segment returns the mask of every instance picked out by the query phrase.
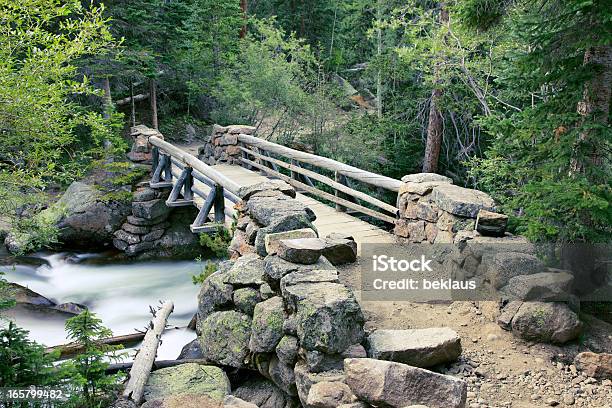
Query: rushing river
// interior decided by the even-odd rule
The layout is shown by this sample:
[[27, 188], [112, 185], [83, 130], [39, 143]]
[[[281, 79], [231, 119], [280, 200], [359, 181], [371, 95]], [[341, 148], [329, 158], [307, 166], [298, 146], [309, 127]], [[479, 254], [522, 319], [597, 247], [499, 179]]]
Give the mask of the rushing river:
[[[23, 264], [0, 266], [0, 271], [4, 272], [6, 280], [22, 285], [57, 303], [72, 302], [85, 305], [102, 319], [104, 324], [112, 330], [114, 335], [135, 333], [136, 329], [143, 330], [150, 320], [149, 305], [157, 306], [160, 300], [173, 300], [174, 310], [167, 324], [181, 329], [166, 331], [157, 358], [163, 360], [176, 358], [184, 345], [195, 338], [195, 333], [186, 327], [196, 310], [198, 287], [192, 283], [192, 275], [201, 272], [201, 265], [192, 261], [146, 262], [119, 264], [104, 264], [100, 254], [35, 254], [44, 261], [42, 266], [32, 266]], [[32, 308], [18, 307], [8, 312], [8, 316], [20, 326], [30, 331], [30, 338], [47, 346], [67, 343], [64, 325], [69, 315]]]

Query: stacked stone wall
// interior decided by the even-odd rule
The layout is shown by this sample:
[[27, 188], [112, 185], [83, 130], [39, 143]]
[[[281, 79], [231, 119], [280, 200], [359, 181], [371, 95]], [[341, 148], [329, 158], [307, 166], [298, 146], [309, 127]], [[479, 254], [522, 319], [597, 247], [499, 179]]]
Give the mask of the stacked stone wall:
[[238, 134], [245, 134], [250, 135], [254, 134], [256, 128], [251, 126], [239, 125], [221, 126], [215, 124], [212, 129], [212, 133], [204, 145], [198, 150], [198, 157], [203, 161], [209, 165], [222, 164], [228, 164], [241, 165], [240, 158], [242, 153], [238, 145]]

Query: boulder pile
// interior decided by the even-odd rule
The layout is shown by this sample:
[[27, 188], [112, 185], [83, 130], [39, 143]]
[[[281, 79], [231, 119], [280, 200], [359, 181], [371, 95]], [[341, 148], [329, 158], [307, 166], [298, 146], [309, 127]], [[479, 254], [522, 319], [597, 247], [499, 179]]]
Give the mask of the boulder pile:
[[150, 163], [152, 158], [152, 149], [148, 139], [153, 136], [154, 136], [163, 140], [164, 138], [162, 134], [158, 130], [150, 128], [144, 125], [140, 125], [131, 127], [130, 134], [133, 140], [132, 146], [130, 151], [127, 155], [132, 162], [143, 163]]
[[404, 184], [400, 188], [398, 199], [399, 218], [394, 229], [395, 234], [414, 243], [426, 242], [435, 243], [452, 243], [457, 232], [464, 230], [476, 230], [484, 235], [497, 236], [504, 236], [508, 217], [494, 212], [496, 204], [489, 195], [480, 191], [453, 185], [450, 178], [432, 173], [419, 173], [405, 176], [401, 179]]
[[205, 280], [198, 298], [197, 329], [202, 358], [214, 365], [233, 371], [252, 372], [235, 384], [230, 393], [244, 402], [260, 407], [292, 407], [301, 405], [308, 408], [367, 407], [371, 404], [398, 407], [420, 404], [430, 407], [464, 407], [466, 397], [466, 385], [464, 381], [416, 367], [430, 367], [456, 360], [461, 352], [460, 339], [450, 329], [430, 329], [422, 331], [378, 331], [367, 337], [364, 331], [364, 315], [352, 291], [339, 281], [338, 271], [324, 253], [338, 263], [348, 262], [356, 257], [356, 244], [350, 237], [335, 234], [325, 239], [319, 238], [313, 225], [314, 213], [294, 199], [295, 191], [286, 183], [273, 181], [243, 188], [239, 193], [243, 200], [237, 207], [240, 213], [232, 248], [235, 259], [220, 263], [219, 269]]
[[144, 258], [149, 257], [179, 257], [183, 255], [193, 258], [193, 253], [199, 249], [198, 237], [191, 233], [188, 226], [195, 217], [194, 209], [187, 207], [173, 209], [167, 206], [165, 202], [169, 194], [169, 189], [152, 189], [147, 182], [137, 184], [131, 204], [131, 213], [121, 227], [114, 232], [113, 245], [128, 256]]
[[244, 134], [251, 135], [255, 132], [256, 128], [251, 126], [239, 125], [222, 126], [215, 124], [212, 129], [212, 133], [208, 141], [204, 145], [199, 148], [198, 154], [198, 158], [209, 165], [222, 164], [222, 163], [240, 165], [241, 163], [240, 159], [242, 153], [238, 145], [238, 134]]

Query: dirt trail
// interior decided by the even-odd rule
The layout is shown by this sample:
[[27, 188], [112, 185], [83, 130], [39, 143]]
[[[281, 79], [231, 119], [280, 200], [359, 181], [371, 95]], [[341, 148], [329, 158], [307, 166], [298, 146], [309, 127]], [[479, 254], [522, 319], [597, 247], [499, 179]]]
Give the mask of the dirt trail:
[[[569, 407], [612, 408], [612, 382], [589, 379], [577, 372], [571, 361], [577, 353], [588, 350], [612, 352], [612, 325], [586, 316], [587, 329], [581, 341], [564, 346], [544, 345], [527, 342], [500, 328], [495, 322], [497, 315], [497, 302], [455, 302], [451, 304], [434, 304], [403, 302], [385, 302], [363, 301], [362, 305], [367, 321], [366, 330], [423, 328], [447, 326], [456, 331], [462, 339], [463, 353], [459, 361], [449, 366], [435, 368], [437, 371], [462, 377], [468, 382], [468, 408], [506, 407], [525, 408], [537, 408], [550, 406]], [[360, 264], [354, 264], [340, 269], [341, 280], [354, 290], [359, 299], [360, 280]]]

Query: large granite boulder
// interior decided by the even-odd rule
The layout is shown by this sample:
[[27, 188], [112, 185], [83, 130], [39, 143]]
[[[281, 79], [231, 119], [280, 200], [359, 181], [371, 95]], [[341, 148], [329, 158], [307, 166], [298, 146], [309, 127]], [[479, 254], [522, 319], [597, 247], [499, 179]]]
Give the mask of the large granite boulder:
[[255, 221], [264, 226], [268, 226], [280, 218], [292, 215], [304, 215], [310, 221], [314, 221], [315, 217], [314, 212], [299, 201], [283, 195], [272, 197], [253, 197], [247, 202], [246, 207], [248, 212]]
[[160, 369], [152, 372], [150, 375], [144, 390], [144, 396], [145, 400], [150, 400], [185, 394], [206, 396], [216, 400], [222, 401], [226, 395], [230, 392], [230, 383], [228, 378], [224, 371], [218, 367], [212, 366], [202, 365], [194, 363], [188, 363], [172, 367]]
[[571, 292], [574, 276], [570, 273], [563, 271], [555, 272], [544, 272], [528, 275], [523, 275], [512, 277], [506, 286], [502, 288], [502, 292], [506, 295], [514, 299], [525, 301], [567, 301]]
[[351, 403], [357, 401], [355, 396], [347, 385], [341, 382], [335, 382], [323, 381], [312, 385], [310, 389], [307, 400], [307, 406], [314, 408], [336, 408], [341, 405]]
[[200, 324], [212, 313], [218, 309], [231, 304], [233, 287], [231, 285], [224, 282], [226, 272], [219, 270], [209, 276], [203, 283], [198, 296], [198, 307], [197, 312], [198, 324]]
[[347, 384], [351, 390], [359, 399], [376, 406], [386, 406], [399, 408], [417, 404], [421, 404], [431, 408], [464, 408], [467, 396], [467, 383], [460, 379], [399, 363], [363, 358], [365, 359], [346, 359], [344, 366]]
[[461, 187], [451, 184], [444, 183], [433, 188], [432, 195], [433, 200], [439, 208], [449, 213], [459, 216], [472, 218], [476, 218], [480, 208], [491, 211], [495, 211], [495, 203], [489, 195], [480, 191]]
[[[180, 395], [176, 395], [160, 398], [150, 400], [141, 405], [141, 408], [200, 408], [204, 407], [209, 408], [224, 408], [222, 401], [213, 399], [205, 395], [182, 394]], [[123, 400], [116, 401], [112, 408], [134, 408], [138, 406], [130, 400]], [[116, 403], [120, 401], [120, 405]]]
[[479, 273], [485, 276], [495, 289], [499, 289], [506, 285], [511, 278], [521, 275], [529, 275], [544, 271], [544, 264], [534, 255], [520, 252], [494, 252], [489, 254], [484, 253], [479, 269]]
[[264, 280], [273, 288], [278, 288], [281, 280], [287, 274], [298, 271], [305, 272], [315, 270], [335, 270], [335, 267], [324, 257], [320, 257], [316, 263], [309, 265], [296, 264], [285, 260], [277, 256], [267, 256], [264, 260]]
[[222, 311], [211, 313], [200, 325], [200, 334], [198, 338], [201, 346], [204, 358], [216, 364], [225, 365], [237, 368], [244, 366], [245, 360], [249, 353], [249, 340], [251, 333], [251, 317], [245, 314], [234, 311]]
[[284, 214], [275, 219], [272, 220], [269, 225], [258, 229], [256, 235], [254, 245], [258, 254], [262, 256], [267, 256], [266, 241], [267, 234], [272, 234], [306, 229], [314, 231], [315, 235], [317, 234], [317, 230], [312, 223], [313, 217], [309, 217], [305, 212], [298, 212], [296, 213]]
[[612, 354], [608, 353], [580, 352], [574, 359], [574, 363], [578, 369], [584, 372], [587, 376], [603, 380], [608, 379], [612, 379]]
[[283, 306], [283, 298], [276, 296], [257, 304], [254, 309], [250, 339], [249, 344], [249, 348], [252, 352], [263, 353], [273, 352], [283, 335], [283, 323], [285, 319], [285, 314]]
[[315, 350], [327, 353], [340, 353], [350, 346], [361, 342], [364, 335], [363, 327], [364, 319], [361, 309], [352, 292], [342, 284], [327, 282], [312, 283], [308, 282], [300, 282], [293, 285], [285, 285], [283, 292], [283, 297], [289, 309], [295, 311], [297, 319], [297, 336], [302, 347], [308, 350]]
[[237, 259], [224, 277], [224, 282], [232, 285], [236, 287], [254, 286], [258, 286], [264, 283], [263, 277], [264, 271], [264, 261], [256, 254], [248, 254]]
[[248, 380], [236, 388], [232, 394], [237, 397], [243, 400], [254, 404], [261, 408], [297, 408], [297, 405], [293, 399], [287, 395], [274, 384], [270, 381], [256, 376], [251, 376]]
[[260, 193], [271, 191], [278, 191], [292, 198], [295, 198], [296, 194], [295, 190], [292, 186], [285, 182], [281, 180], [271, 180], [247, 186], [243, 186], [239, 188], [238, 193], [239, 198], [245, 201], [249, 200], [251, 197], [256, 195]]
[[368, 337], [369, 351], [369, 357], [376, 359], [398, 362], [417, 367], [426, 368], [445, 363], [456, 361], [462, 351], [460, 338], [456, 332], [449, 328], [429, 328], [425, 329], [393, 330], [377, 330]]
[[314, 384], [322, 382], [344, 382], [345, 380], [344, 372], [341, 370], [337, 370], [315, 373], [309, 371], [306, 365], [303, 361], [298, 361], [294, 367], [294, 371], [298, 395], [303, 407], [310, 407], [307, 403], [310, 390]]
[[[112, 233], [124, 223], [131, 211], [130, 203], [124, 200], [114, 199], [112, 195], [107, 195], [92, 185], [77, 181], [70, 185], [59, 200], [48, 208], [42, 211], [34, 217], [34, 221], [42, 225], [56, 225], [59, 229], [58, 237], [60, 242], [76, 247], [83, 247], [110, 242], [113, 238]], [[13, 231], [6, 238], [7, 247], [13, 252], [19, 252], [25, 249], [32, 237], [27, 233], [21, 233]]]
[[553, 343], [562, 344], [577, 338], [582, 331], [583, 326], [575, 313], [564, 303], [524, 302], [520, 307], [514, 316], [511, 324], [513, 333], [514, 333], [527, 340], [536, 341], [546, 343]]
[[294, 239], [281, 240], [277, 251], [279, 257], [289, 262], [309, 265], [317, 262], [326, 246], [326, 242], [324, 240], [317, 238], [300, 238]]

